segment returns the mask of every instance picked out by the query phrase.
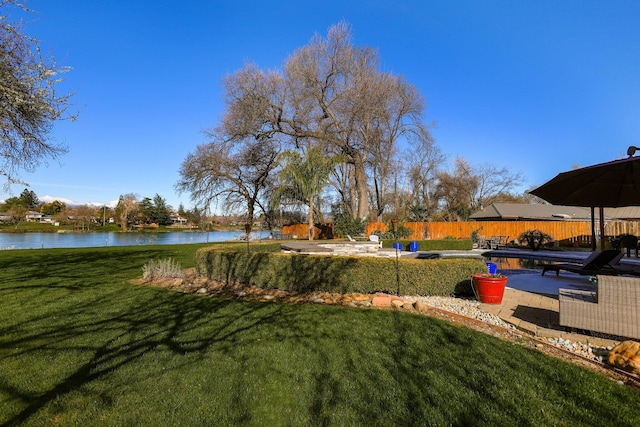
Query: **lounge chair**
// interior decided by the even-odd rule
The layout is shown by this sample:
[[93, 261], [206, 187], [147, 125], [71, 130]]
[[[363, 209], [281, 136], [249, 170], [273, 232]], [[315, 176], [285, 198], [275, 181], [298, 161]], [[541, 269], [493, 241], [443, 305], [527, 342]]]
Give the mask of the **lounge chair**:
[[369, 240], [372, 242], [378, 243], [379, 248], [382, 248], [382, 243], [379, 239], [379, 236], [377, 235], [373, 235], [373, 234], [369, 236]]
[[623, 256], [623, 253], [615, 249], [611, 249], [600, 252], [595, 251], [581, 263], [563, 263], [547, 265], [543, 265], [542, 276], [549, 270], [555, 271], [557, 276], [560, 270], [564, 270], [582, 275], [598, 275], [638, 274], [633, 268], [622, 266], [618, 263]]

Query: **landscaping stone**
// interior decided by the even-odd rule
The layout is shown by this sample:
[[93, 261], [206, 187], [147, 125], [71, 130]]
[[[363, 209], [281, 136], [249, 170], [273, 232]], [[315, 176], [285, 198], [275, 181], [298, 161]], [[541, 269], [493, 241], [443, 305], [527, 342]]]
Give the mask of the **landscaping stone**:
[[374, 296], [371, 302], [374, 307], [390, 307], [391, 305], [391, 297], [387, 295], [378, 295]]
[[421, 301], [415, 301], [413, 304], [414, 309], [415, 309], [419, 311], [425, 311], [429, 309], [429, 306], [425, 303]]

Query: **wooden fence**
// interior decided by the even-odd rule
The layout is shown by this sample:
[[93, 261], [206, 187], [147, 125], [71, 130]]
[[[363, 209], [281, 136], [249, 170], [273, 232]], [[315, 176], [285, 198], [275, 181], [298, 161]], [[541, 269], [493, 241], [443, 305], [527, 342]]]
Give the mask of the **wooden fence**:
[[[517, 239], [523, 232], [536, 229], [551, 235], [555, 241], [567, 243], [577, 242], [582, 245], [590, 243], [591, 237], [591, 222], [581, 221], [562, 222], [557, 221], [473, 221], [471, 222], [449, 222], [405, 223], [404, 226], [414, 232], [407, 238], [418, 240], [427, 238], [432, 239], [454, 238], [461, 239], [468, 239], [475, 230], [479, 236], [490, 237], [495, 236], [505, 236], [508, 242]], [[382, 223], [369, 223], [367, 227], [367, 235], [376, 230], [386, 231], [388, 227]]]
[[[413, 240], [453, 238], [460, 239], [469, 239], [473, 231], [477, 231], [477, 235], [489, 238], [493, 236], [505, 236], [510, 242], [518, 238], [523, 232], [537, 229], [550, 235], [554, 240], [564, 245], [577, 244], [581, 246], [591, 245], [591, 221], [471, 221], [469, 222], [410, 222], [402, 224], [413, 232], [407, 239]], [[626, 234], [640, 236], [640, 221], [607, 221], [604, 228], [605, 239], [611, 238]], [[283, 227], [282, 234], [289, 234], [298, 238], [308, 238], [308, 224], [296, 224]], [[328, 224], [314, 230], [314, 238], [333, 238], [332, 225]], [[366, 228], [366, 235], [370, 235], [375, 231], [388, 232], [388, 225], [384, 223], [370, 222]]]

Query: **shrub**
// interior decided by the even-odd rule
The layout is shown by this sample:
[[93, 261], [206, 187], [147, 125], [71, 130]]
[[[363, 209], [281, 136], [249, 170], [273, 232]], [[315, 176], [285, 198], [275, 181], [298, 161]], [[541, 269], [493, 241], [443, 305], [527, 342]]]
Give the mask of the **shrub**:
[[529, 230], [522, 233], [519, 238], [520, 241], [526, 241], [529, 248], [536, 252], [539, 248], [545, 244], [553, 241], [553, 237], [541, 231], [536, 229], [537, 230]]
[[365, 233], [366, 229], [366, 221], [357, 218], [353, 218], [346, 214], [342, 214], [336, 218], [334, 229], [335, 233], [339, 236], [344, 237], [348, 235], [355, 236], [361, 235]]
[[405, 226], [404, 224], [397, 224], [397, 231], [394, 235], [393, 226], [390, 222], [388, 226], [388, 231], [382, 233], [380, 230], [376, 230], [372, 233], [377, 235], [383, 240], [388, 240], [401, 239], [406, 238], [411, 235], [413, 231]]
[[143, 278], [151, 280], [161, 278], [180, 278], [184, 276], [179, 262], [175, 261], [172, 257], [167, 259], [159, 260], [152, 260], [150, 261], [142, 267], [143, 271]]
[[[201, 275], [228, 283], [238, 282], [259, 287], [299, 292], [322, 291], [344, 293], [358, 292], [363, 293], [383, 292], [396, 293], [397, 285], [395, 258], [347, 257], [274, 253], [255, 251], [251, 252], [231, 250], [217, 246], [198, 250], [196, 257], [196, 268]], [[433, 295], [448, 296], [470, 279], [472, 273], [486, 272], [486, 266], [481, 260], [468, 258], [450, 258], [429, 260], [399, 259], [400, 292], [407, 295]]]
[[480, 242], [480, 232], [483, 228], [484, 227], [480, 227], [480, 228], [473, 230], [470, 235], [470, 238], [473, 243], [476, 244]]

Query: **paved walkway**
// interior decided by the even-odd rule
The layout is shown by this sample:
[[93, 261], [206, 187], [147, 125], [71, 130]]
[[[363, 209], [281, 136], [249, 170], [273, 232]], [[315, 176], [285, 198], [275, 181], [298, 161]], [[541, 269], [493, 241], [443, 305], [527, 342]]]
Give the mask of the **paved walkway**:
[[617, 341], [577, 333], [559, 325], [559, 309], [558, 288], [593, 289], [588, 277], [562, 273], [557, 278], [554, 273], [543, 276], [538, 272], [529, 274], [518, 274], [509, 277], [502, 303], [498, 305], [481, 304], [482, 309], [497, 316], [520, 329], [539, 337], [561, 337], [572, 341], [587, 342], [600, 346], [616, 345]]

